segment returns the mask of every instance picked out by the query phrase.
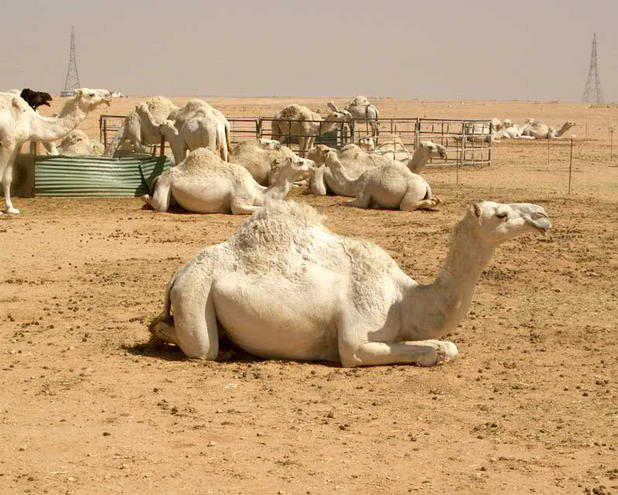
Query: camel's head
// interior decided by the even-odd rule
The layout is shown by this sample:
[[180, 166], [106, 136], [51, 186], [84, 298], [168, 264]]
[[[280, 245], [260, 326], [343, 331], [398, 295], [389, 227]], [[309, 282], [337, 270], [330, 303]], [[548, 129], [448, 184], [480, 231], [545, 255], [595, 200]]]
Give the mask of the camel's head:
[[29, 88], [24, 88], [20, 94], [21, 98], [25, 100], [34, 110], [43, 105], [50, 106], [49, 102], [52, 101], [52, 96], [46, 92], [34, 91]]
[[447, 150], [443, 145], [437, 144], [431, 141], [421, 141], [415, 153], [420, 153], [425, 156], [430, 157], [439, 157], [443, 159], [447, 159]]
[[542, 207], [528, 203], [519, 203], [505, 204], [488, 201], [483, 202], [471, 204], [464, 220], [470, 225], [477, 238], [482, 242], [490, 244], [498, 244], [511, 239], [526, 232], [539, 232], [546, 233], [553, 225]]
[[170, 120], [165, 120], [160, 124], [159, 128], [162, 135], [169, 139], [170, 136], [176, 136], [180, 135], [178, 130], [175, 126], [174, 122]]
[[100, 105], [104, 103], [108, 106], [111, 106], [112, 97], [110, 91], [102, 89], [95, 89], [82, 88], [74, 90], [74, 97], [82, 111], [88, 112], [92, 111]]
[[277, 140], [263, 138], [259, 138], [258, 143], [261, 148], [267, 150], [275, 150], [277, 151], [281, 149], [281, 143]]
[[565, 130], [565, 131], [575, 126], [576, 126], [576, 122], [572, 120], [570, 120], [564, 123], [563, 127]]
[[327, 105], [329, 112], [325, 120], [330, 121], [351, 122], [353, 118], [350, 112], [346, 110], [339, 110], [334, 102], [330, 101]]
[[318, 144], [311, 149], [307, 154], [307, 158], [314, 162], [316, 166], [322, 165], [324, 162], [324, 155], [326, 151], [330, 150], [330, 148], [323, 144]]
[[277, 159], [272, 163], [273, 177], [272, 182], [277, 182], [283, 179], [291, 183], [302, 180], [308, 177], [312, 169], [316, 167], [313, 161], [307, 159], [296, 157], [286, 157], [284, 160]]
[[372, 151], [376, 149], [375, 142], [375, 137], [373, 136], [365, 136], [359, 139], [359, 147], [363, 150], [369, 152], [367, 151]]
[[508, 128], [512, 127], [513, 124], [511, 120], [509, 119], [505, 119], [503, 122], [503, 128]]
[[340, 166], [341, 164], [338, 157], [337, 152], [333, 149], [327, 148], [322, 151], [323, 158], [323, 162], [329, 167], [336, 166]]

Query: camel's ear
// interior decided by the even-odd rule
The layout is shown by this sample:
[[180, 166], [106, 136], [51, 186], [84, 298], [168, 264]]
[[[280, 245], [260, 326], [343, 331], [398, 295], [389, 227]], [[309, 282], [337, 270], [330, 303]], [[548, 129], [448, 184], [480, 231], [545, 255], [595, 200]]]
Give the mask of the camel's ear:
[[282, 160], [280, 160], [282, 159], [277, 157], [273, 159], [272, 164], [273, 166], [278, 165], [280, 164]]
[[480, 204], [478, 203], [472, 203], [469, 208], [470, 213], [472, 213], [477, 219], [481, 217], [482, 213], [482, 209]]
[[83, 89], [75, 89], [74, 91], [74, 95], [77, 96], [82, 96], [83, 94]]
[[334, 103], [334, 102], [331, 101], [327, 103], [327, 107], [332, 110], [336, 112], [340, 112]]

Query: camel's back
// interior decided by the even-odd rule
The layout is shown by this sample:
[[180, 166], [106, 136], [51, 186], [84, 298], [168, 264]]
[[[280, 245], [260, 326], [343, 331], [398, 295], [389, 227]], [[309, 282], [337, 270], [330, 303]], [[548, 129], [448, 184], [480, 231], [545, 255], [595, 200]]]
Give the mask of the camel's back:
[[145, 102], [152, 116], [154, 121], [160, 124], [164, 122], [168, 117], [172, 111], [176, 110], [177, 108], [170, 100], [164, 97], [160, 96], [149, 98], [146, 102]]
[[392, 258], [382, 249], [368, 241], [336, 235], [323, 225], [321, 215], [308, 205], [291, 202], [274, 202], [252, 216], [226, 243], [234, 256], [236, 269], [244, 271], [247, 276], [280, 277], [283, 283], [300, 283], [308, 277], [321, 273], [328, 274], [327, 280], [337, 279], [342, 286], [355, 295], [355, 300], [362, 306], [371, 305], [370, 294], [382, 293], [388, 284], [403, 274]]
[[310, 110], [308, 107], [296, 104], [291, 104], [286, 107], [279, 112], [273, 117], [276, 119], [303, 120], [319, 120], [321, 119], [320, 115]]

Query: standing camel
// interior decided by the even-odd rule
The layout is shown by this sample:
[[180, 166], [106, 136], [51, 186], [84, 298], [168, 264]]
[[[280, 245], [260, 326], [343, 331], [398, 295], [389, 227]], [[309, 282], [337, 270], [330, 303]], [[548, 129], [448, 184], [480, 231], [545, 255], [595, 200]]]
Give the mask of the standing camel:
[[10, 194], [13, 167], [21, 147], [26, 141], [45, 142], [55, 141], [62, 138], [74, 129], [86, 118], [87, 114], [103, 103], [111, 105], [111, 94], [108, 90], [83, 88], [75, 90], [74, 95], [64, 106], [58, 117], [44, 117], [35, 111], [18, 95], [10, 93], [0, 93], [0, 178], [3, 184], [6, 209], [7, 213], [18, 214], [19, 210], [13, 207]]
[[349, 123], [352, 118], [351, 114], [347, 111], [339, 111], [332, 101], [327, 104], [329, 111], [325, 118], [317, 112], [313, 112], [307, 107], [295, 104], [289, 105], [273, 116], [272, 127], [272, 139], [277, 140], [283, 144], [289, 144], [291, 138], [297, 138], [299, 145], [299, 152], [302, 156], [312, 148], [317, 137], [333, 131], [342, 123]]

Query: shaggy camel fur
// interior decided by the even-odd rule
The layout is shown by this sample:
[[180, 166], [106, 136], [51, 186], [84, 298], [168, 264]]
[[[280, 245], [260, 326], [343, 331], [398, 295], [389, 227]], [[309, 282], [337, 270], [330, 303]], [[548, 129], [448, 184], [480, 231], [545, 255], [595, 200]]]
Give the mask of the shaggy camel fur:
[[312, 172], [309, 190], [312, 194], [323, 195], [330, 193], [345, 196], [356, 197], [361, 183], [360, 178], [363, 173], [378, 168], [393, 165], [405, 165], [415, 174], [419, 174], [424, 166], [432, 156], [439, 156], [446, 159], [446, 149], [442, 146], [429, 141], [422, 141], [411, 159], [403, 162], [395, 161], [385, 156], [365, 153], [354, 145], [349, 145], [343, 148], [337, 155], [338, 163], [333, 159], [330, 166], [323, 165], [328, 151], [335, 151], [323, 145], [318, 145], [308, 156], [315, 161], [317, 168]]
[[[289, 158], [296, 161], [301, 160], [292, 150], [285, 146], [279, 145], [278, 148], [271, 148], [270, 143], [266, 143], [267, 148], [262, 147], [265, 145], [255, 141], [244, 141], [235, 146], [230, 161], [246, 168], [258, 184], [265, 186], [272, 185], [277, 167], [284, 162], [285, 158]], [[305, 161], [312, 169], [314, 165], [310, 160]]]
[[143, 196], [144, 201], [155, 209], [161, 211], [167, 211], [172, 197], [184, 210], [200, 213], [218, 213], [249, 214], [257, 210], [269, 201], [283, 200], [289, 191], [293, 182], [308, 175], [309, 169], [304, 160], [288, 158], [278, 169], [273, 181], [273, 185], [267, 188], [258, 184], [246, 169], [239, 165], [224, 161], [207, 148], [200, 148], [191, 152], [182, 163], [158, 176], [151, 186], [152, 196]]
[[379, 134], [379, 123], [378, 125], [379, 113], [377, 107], [369, 102], [369, 100], [364, 96], [358, 96], [354, 98], [346, 105], [345, 110], [350, 113], [354, 121], [368, 121], [369, 124], [372, 130], [372, 136], [377, 137]]
[[[187, 151], [191, 151], [201, 147], [209, 148], [220, 155], [224, 161], [228, 161], [229, 155], [232, 151], [230, 128], [229, 122], [221, 112], [202, 100], [196, 99], [190, 101], [184, 106], [172, 112], [167, 120], [160, 125], [160, 133], [170, 142], [176, 165], [185, 159]], [[138, 108], [139, 115], [149, 121], [148, 112], [142, 108]]]
[[84, 132], [78, 129], [75, 129], [68, 134], [60, 143], [57, 148], [58, 153], [62, 155], [91, 155], [100, 156], [105, 152], [103, 144], [95, 140], [90, 140]]
[[456, 226], [443, 267], [432, 283], [420, 284], [409, 277], [383, 249], [368, 241], [336, 235], [324, 226], [320, 215], [310, 206], [289, 202], [278, 202], [261, 210], [244, 223], [228, 241], [204, 249], [173, 275], [167, 286], [163, 311], [150, 325], [153, 343], [167, 342], [178, 345], [187, 357], [212, 360], [217, 358], [222, 333], [245, 351], [263, 358], [338, 362], [345, 367], [414, 363], [424, 366], [431, 366], [456, 358], [458, 351], [455, 343], [435, 340], [453, 331], [467, 314], [478, 280], [499, 244], [527, 232], [546, 232], [552, 225], [541, 206], [526, 203], [508, 204], [485, 202], [473, 204]]
[[352, 117], [350, 113], [346, 111], [339, 111], [332, 102], [328, 102], [329, 113], [324, 117], [318, 113], [313, 111], [302, 105], [292, 104], [284, 108], [273, 117], [272, 126], [272, 138], [284, 144], [288, 144], [288, 137], [298, 138], [299, 148], [299, 152], [302, 156], [311, 149], [314, 145], [316, 137], [333, 131], [339, 127], [340, 123], [347, 122], [349, 123]]
[[10, 187], [12, 180], [12, 170], [18, 153], [25, 141], [48, 142], [62, 138], [75, 128], [86, 118], [87, 114], [103, 103], [111, 104], [111, 94], [108, 90], [83, 88], [75, 90], [75, 96], [67, 101], [58, 117], [52, 118], [42, 116], [35, 111], [18, 95], [11, 93], [0, 93], [0, 179], [3, 184], [6, 208], [7, 213], [19, 213], [19, 210], [13, 207], [10, 194]]

